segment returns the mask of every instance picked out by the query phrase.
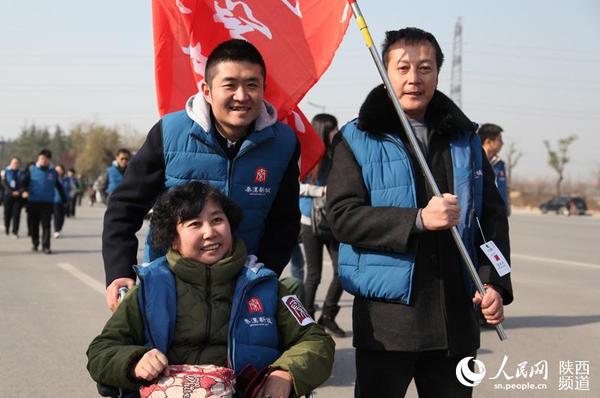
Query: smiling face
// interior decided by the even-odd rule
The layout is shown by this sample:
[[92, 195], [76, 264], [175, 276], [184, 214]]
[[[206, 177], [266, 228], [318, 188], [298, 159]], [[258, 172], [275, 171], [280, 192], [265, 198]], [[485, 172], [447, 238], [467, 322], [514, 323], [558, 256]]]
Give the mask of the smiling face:
[[172, 245], [173, 249], [179, 252], [181, 256], [186, 257], [207, 265], [212, 265], [222, 259], [231, 251], [232, 245], [232, 236], [230, 224], [222, 208], [213, 200], [208, 199], [205, 203], [200, 214], [196, 218], [178, 223], [176, 227], [177, 235]]
[[263, 71], [260, 65], [244, 61], [225, 61], [215, 65], [210, 82], [202, 81], [201, 91], [206, 101], [211, 105], [211, 109], [220, 132], [232, 141], [236, 141], [247, 134], [251, 125], [258, 117], [260, 113], [265, 91]]
[[435, 49], [428, 41], [407, 44], [402, 40], [391, 45], [388, 54], [387, 74], [404, 111], [409, 118], [416, 119], [423, 118], [437, 86], [438, 80], [438, 73]]

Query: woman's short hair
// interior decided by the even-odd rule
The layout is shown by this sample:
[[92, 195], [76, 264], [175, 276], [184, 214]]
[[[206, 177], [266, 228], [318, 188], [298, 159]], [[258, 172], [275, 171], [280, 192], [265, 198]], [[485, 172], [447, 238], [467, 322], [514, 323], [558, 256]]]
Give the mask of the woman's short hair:
[[229, 222], [232, 232], [238, 227], [242, 219], [242, 212], [239, 206], [217, 189], [198, 181], [193, 181], [186, 184], [177, 186], [161, 195], [154, 206], [151, 221], [151, 239], [155, 247], [162, 249], [169, 249], [177, 236], [177, 224], [193, 219], [199, 216], [205, 204], [208, 200], [212, 200], [218, 204], [223, 210]]

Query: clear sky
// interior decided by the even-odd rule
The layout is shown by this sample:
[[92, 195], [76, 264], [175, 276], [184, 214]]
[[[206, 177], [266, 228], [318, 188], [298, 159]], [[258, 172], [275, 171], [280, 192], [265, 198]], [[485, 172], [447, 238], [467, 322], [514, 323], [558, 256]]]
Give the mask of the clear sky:
[[[463, 21], [463, 110], [473, 120], [480, 123], [493, 122], [503, 126], [505, 143], [515, 142], [524, 155], [514, 173], [521, 177], [554, 177], [546, 162], [545, 138], [555, 143], [558, 138], [577, 133], [579, 139], [571, 146], [572, 160], [565, 173], [574, 180], [589, 180], [592, 172], [600, 167], [600, 145], [596, 133], [600, 126], [600, 104], [595, 95], [600, 89], [600, 0], [578, 0], [555, 2], [537, 0], [500, 2], [465, 0], [444, 1], [358, 0], [377, 45], [381, 43], [385, 30], [416, 26], [432, 32], [441, 44], [447, 60], [440, 73], [439, 89], [449, 94], [454, 26], [459, 16]], [[145, 133], [158, 119], [154, 87], [151, 10], [151, 2], [147, 0], [85, 2], [73, 0], [33, 1], [0, 0], [0, 138], [15, 138], [25, 123], [51, 126], [58, 124], [66, 128], [79, 121], [94, 121], [110, 125], [125, 125]], [[300, 104], [308, 118], [323, 110], [337, 116], [341, 123], [354, 118], [365, 96], [380, 80], [353, 20], [331, 67]]]

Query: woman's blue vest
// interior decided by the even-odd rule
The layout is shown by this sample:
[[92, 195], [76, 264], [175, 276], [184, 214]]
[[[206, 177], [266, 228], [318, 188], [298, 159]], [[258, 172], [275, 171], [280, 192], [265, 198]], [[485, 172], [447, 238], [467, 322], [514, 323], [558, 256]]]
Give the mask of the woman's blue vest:
[[[343, 137], [350, 147], [361, 170], [365, 186], [370, 195], [371, 207], [398, 207], [417, 208], [417, 201], [415, 187], [415, 175], [408, 150], [397, 135], [387, 134], [380, 136], [365, 133], [357, 128], [355, 120], [346, 125], [342, 131]], [[345, 243], [340, 243], [339, 254], [339, 275], [343, 288], [350, 293], [368, 298], [398, 301], [409, 304], [410, 300], [416, 252], [416, 239], [412, 242], [405, 253], [392, 253], [361, 249]], [[469, 131], [457, 135], [450, 143], [453, 170], [454, 194], [458, 196], [461, 210], [460, 217], [459, 232], [476, 265], [476, 254], [474, 244], [477, 231], [475, 215], [480, 216], [481, 210], [483, 184], [481, 143], [477, 135]]]
[[[257, 269], [244, 266], [237, 277], [229, 323], [228, 342], [228, 364], [238, 373], [249, 363], [259, 370], [273, 363], [280, 355], [277, 323], [278, 303], [278, 282], [276, 273], [263, 266]], [[149, 264], [136, 267], [140, 281], [138, 289], [138, 301], [143, 320], [147, 347], [159, 349], [163, 353], [167, 352], [172, 340], [175, 329], [176, 313], [176, 281], [164, 255]], [[262, 305], [261, 312], [257, 313], [256, 306], [248, 305], [248, 299], [258, 299]]]
[[113, 164], [106, 169], [108, 181], [107, 188], [106, 190], [108, 194], [111, 194], [121, 182], [123, 178], [123, 175], [118, 167]]
[[[9, 167], [5, 167], [5, 177], [7, 185], [13, 190], [17, 191], [23, 188], [24, 181], [25, 175], [24, 171], [20, 169], [15, 170]], [[10, 194], [8, 191], [4, 193], [8, 195]]]
[[[311, 218], [313, 197], [309, 196], [300, 196], [299, 201], [299, 207], [302, 215]], [[325, 186], [327, 181], [328, 172], [326, 173], [321, 172], [316, 182], [308, 181], [308, 177], [306, 182], [307, 182], [313, 185], [321, 186]]]
[[53, 168], [49, 167], [45, 170], [35, 165], [34, 165], [29, 168], [30, 180], [28, 193], [29, 193], [28, 202], [37, 202], [52, 203], [54, 202], [54, 198], [56, 182], [58, 177], [56, 172]]
[[[287, 126], [278, 122], [259, 131], [252, 131], [245, 139], [236, 157], [230, 161], [215, 137], [215, 131], [206, 132], [183, 111], [178, 111], [164, 116], [162, 120], [162, 131], [165, 166], [165, 185], [167, 189], [195, 180], [206, 183], [222, 191], [243, 209], [243, 220], [234, 235], [243, 239], [249, 254], [256, 254], [265, 228], [265, 222], [295, 149], [296, 138], [292, 130]], [[149, 240], [146, 241], [145, 261], [149, 261], [163, 254], [151, 248]]]

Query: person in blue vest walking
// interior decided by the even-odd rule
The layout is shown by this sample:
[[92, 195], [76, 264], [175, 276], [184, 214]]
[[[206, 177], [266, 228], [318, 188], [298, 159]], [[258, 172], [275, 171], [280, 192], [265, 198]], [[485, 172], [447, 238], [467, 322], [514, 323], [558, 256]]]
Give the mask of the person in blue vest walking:
[[109, 198], [110, 196], [121, 182], [122, 180], [128, 165], [128, 163], [131, 157], [131, 153], [128, 149], [124, 148], [119, 148], [115, 156], [115, 159], [109, 167], [107, 167], [104, 180], [104, 189], [103, 189], [106, 193], [106, 197]]
[[[168, 249], [167, 254], [137, 268], [140, 283], [130, 291], [109, 320], [100, 335], [93, 340], [88, 349], [88, 369], [93, 379], [100, 383], [133, 391], [157, 378], [169, 364], [209, 364], [234, 368], [237, 377], [243, 375], [247, 384], [238, 379], [236, 396], [252, 398], [301, 396], [310, 392], [329, 377], [333, 363], [335, 344], [322, 328], [315, 323], [296, 296], [291, 295], [274, 272], [258, 262], [255, 256], [248, 255], [243, 240], [232, 237], [232, 232], [241, 221], [241, 209], [216, 188], [195, 181], [176, 187], [162, 195], [155, 206], [152, 217], [152, 240], [157, 247]], [[252, 375], [266, 376], [262, 383]]]
[[496, 178], [496, 185], [505, 204], [506, 205], [507, 215], [510, 215], [510, 202], [507, 181], [507, 177], [505, 163], [499, 155], [499, 153], [504, 145], [502, 137], [503, 129], [498, 125], [490, 123], [487, 123], [480, 126], [478, 131], [486, 156], [494, 171]]
[[[247, 250], [279, 275], [289, 260], [299, 232], [300, 216], [298, 207], [299, 145], [296, 136], [288, 126], [278, 121], [276, 110], [264, 100], [266, 69], [262, 56], [252, 44], [244, 40], [232, 39], [219, 44], [207, 57], [205, 76], [199, 93], [189, 98], [184, 110], [165, 115], [150, 131], [144, 144], [132, 159], [123, 180], [111, 195], [104, 218], [103, 241], [103, 254], [107, 286], [106, 299], [108, 307], [114, 310], [117, 305], [118, 287], [133, 285], [135, 276], [132, 266], [137, 263], [138, 239], [135, 235], [159, 194], [178, 185], [194, 180], [206, 182], [219, 189], [238, 204], [244, 212], [244, 219], [234, 233], [246, 243]], [[150, 260], [158, 253], [147, 243], [146, 259]]]
[[[396, 112], [383, 85], [374, 88], [361, 106], [358, 117], [344, 126], [334, 143], [334, 156], [327, 186], [327, 215], [334, 234], [339, 240], [339, 273], [343, 288], [355, 296], [353, 306], [353, 344], [356, 349], [355, 397], [402, 397], [413, 378], [420, 397], [470, 397], [473, 389], [458, 382], [455, 373], [458, 362], [466, 356], [475, 356], [480, 344], [478, 314], [480, 310], [490, 325], [503, 321], [503, 307], [513, 300], [510, 274], [501, 277], [477, 246], [483, 243], [481, 236], [495, 243], [510, 262], [508, 225], [504, 204], [494, 184], [494, 173], [483, 153], [475, 126], [451, 100], [436, 89], [443, 56], [440, 46], [433, 35], [418, 28], [406, 28], [386, 33], [382, 53], [388, 77], [408, 119], [443, 197], [434, 196], [415, 158]], [[449, 230], [456, 225], [486, 287], [483, 299], [474, 289]]]
[[55, 188], [64, 204], [66, 201], [66, 196], [58, 177], [57, 173], [50, 163], [52, 156], [51, 150], [43, 149], [38, 154], [37, 162], [29, 168], [26, 176], [24, 197], [28, 198], [28, 216], [30, 222], [32, 245], [32, 251], [38, 251], [40, 242], [39, 235], [40, 224], [42, 228], [42, 249], [45, 254], [52, 254], [50, 246], [51, 222], [54, 204]]
[[20, 214], [23, 202], [22, 195], [24, 190], [25, 174], [24, 170], [21, 169], [21, 163], [19, 158], [13, 157], [9, 164], [4, 170], [4, 174], [2, 180], [2, 184], [4, 188], [4, 195], [3, 199], [4, 203], [4, 213], [5, 231], [6, 235], [10, 234], [11, 221], [12, 223], [12, 233], [15, 238], [19, 237]]

